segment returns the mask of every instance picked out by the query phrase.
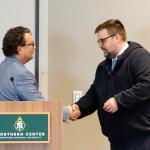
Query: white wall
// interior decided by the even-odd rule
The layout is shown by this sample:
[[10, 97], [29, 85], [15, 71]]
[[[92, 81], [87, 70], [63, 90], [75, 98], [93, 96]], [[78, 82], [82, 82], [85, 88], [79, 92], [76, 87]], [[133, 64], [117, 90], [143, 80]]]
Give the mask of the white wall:
[[39, 26], [39, 86], [40, 84], [39, 88], [47, 101], [48, 99], [48, 0], [39, 0], [39, 23], [40, 21]]
[[[63, 99], [64, 105], [72, 103], [72, 90], [81, 90], [85, 93], [94, 79], [95, 70], [98, 64], [103, 58], [102, 52], [98, 48], [96, 42], [96, 38], [94, 34], [94, 31], [97, 26], [104, 21], [111, 18], [116, 18], [121, 20], [125, 26], [127, 30], [128, 35], [128, 39], [134, 41], [139, 42], [146, 47], [144, 48], [150, 49], [149, 34], [150, 36], [150, 8], [149, 10], [150, 1], [148, 0], [138, 1], [140, 0], [128, 0], [124, 1], [118, 0], [73, 0], [49, 0], [49, 99]], [[95, 114], [78, 121], [67, 124], [64, 124], [64, 150], [109, 150], [109, 143], [103, 135], [102, 136], [96, 113]]]

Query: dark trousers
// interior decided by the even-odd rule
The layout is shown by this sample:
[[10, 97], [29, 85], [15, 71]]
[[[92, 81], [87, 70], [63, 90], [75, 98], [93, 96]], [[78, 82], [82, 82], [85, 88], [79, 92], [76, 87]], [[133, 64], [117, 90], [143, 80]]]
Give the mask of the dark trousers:
[[126, 139], [128, 140], [124, 140], [117, 142], [115, 142], [111, 143], [111, 150], [150, 150], [150, 135], [145, 135], [143, 136], [139, 136]]

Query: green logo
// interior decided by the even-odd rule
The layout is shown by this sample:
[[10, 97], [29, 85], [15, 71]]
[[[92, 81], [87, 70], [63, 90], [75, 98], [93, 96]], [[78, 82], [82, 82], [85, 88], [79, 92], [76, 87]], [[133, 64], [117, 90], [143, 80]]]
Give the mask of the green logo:
[[25, 124], [25, 123], [21, 117], [19, 116], [17, 120], [15, 122], [14, 126], [16, 130], [20, 132], [20, 131], [24, 130], [26, 125]]

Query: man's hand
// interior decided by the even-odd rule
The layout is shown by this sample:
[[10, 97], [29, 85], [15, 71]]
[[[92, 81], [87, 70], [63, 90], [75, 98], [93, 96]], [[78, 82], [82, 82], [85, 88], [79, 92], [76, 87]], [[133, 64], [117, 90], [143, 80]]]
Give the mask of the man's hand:
[[112, 113], [116, 113], [114, 112], [118, 111], [118, 105], [114, 97], [110, 98], [104, 103], [103, 109], [107, 112]]
[[79, 118], [81, 114], [79, 106], [77, 104], [73, 104], [71, 105], [72, 111], [70, 116], [70, 120], [74, 121], [78, 119]]

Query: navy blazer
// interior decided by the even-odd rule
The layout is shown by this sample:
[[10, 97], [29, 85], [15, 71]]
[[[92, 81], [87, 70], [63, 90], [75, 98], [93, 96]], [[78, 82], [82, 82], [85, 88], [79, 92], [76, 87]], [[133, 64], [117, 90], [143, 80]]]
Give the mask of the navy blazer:
[[44, 98], [38, 89], [37, 81], [36, 80], [33, 74], [28, 70], [27, 69], [24, 64], [23, 64], [14, 56], [10, 56], [12, 57], [6, 57], [4, 61], [0, 64], [0, 100], [12, 100], [10, 101], [17, 100], [25, 101], [28, 100], [43, 100]]

